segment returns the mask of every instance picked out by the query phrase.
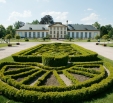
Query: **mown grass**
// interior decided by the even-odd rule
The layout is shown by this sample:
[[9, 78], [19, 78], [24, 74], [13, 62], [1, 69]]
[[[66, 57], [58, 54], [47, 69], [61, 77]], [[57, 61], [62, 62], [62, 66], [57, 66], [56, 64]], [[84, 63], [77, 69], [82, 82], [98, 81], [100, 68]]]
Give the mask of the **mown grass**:
[[[29, 38], [28, 37], [29, 41], [25, 41], [25, 40], [26, 39], [23, 38], [19, 39], [19, 42], [48, 42], [52, 40], [45, 39], [45, 41], [41, 38]], [[11, 42], [18, 42], [18, 40], [14, 38], [13, 39], [12, 37]]]
[[109, 47], [113, 47], [113, 43], [107, 43], [108, 48]]
[[[8, 44], [6, 43], [0, 43], [0, 48], [3, 47], [8, 47]], [[11, 43], [12, 45], [16, 45], [16, 43]]]
[[[106, 91], [103, 93], [101, 93], [97, 95], [93, 98], [89, 98], [89, 100], [81, 101], [83, 102], [77, 102], [80, 103], [113, 103], [113, 87], [110, 88]], [[1, 95], [0, 96], [0, 103], [23, 103], [21, 102], [17, 102], [9, 99]], [[113, 67], [113, 60], [111, 60], [99, 55], [100, 56], [98, 56], [101, 60], [106, 61], [112, 64]], [[13, 62], [14, 61], [12, 57], [10, 56], [1, 60], [0, 61], [0, 62], [4, 61]]]
[[[71, 39], [71, 41], [68, 40], [70, 39], [64, 39], [64, 42], [89, 42], [87, 40], [89, 39]], [[90, 39], [90, 42], [98, 42], [98, 40], [94, 39]], [[103, 39], [101, 39], [100, 42], [105, 42], [105, 40]]]
[[12, 100], [10, 100], [7, 98], [1, 95], [0, 96], [0, 103], [23, 103], [21, 102], [16, 102]]
[[0, 62], [14, 62], [14, 61], [12, 57], [13, 56], [9, 56], [9, 57], [4, 58], [0, 60]]

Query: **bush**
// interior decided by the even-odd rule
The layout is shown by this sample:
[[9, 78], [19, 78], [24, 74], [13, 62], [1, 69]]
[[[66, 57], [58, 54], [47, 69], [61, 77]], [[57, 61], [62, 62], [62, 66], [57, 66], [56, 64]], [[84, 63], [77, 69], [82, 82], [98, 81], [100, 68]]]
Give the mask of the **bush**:
[[42, 55], [42, 62], [45, 66], [49, 66], [56, 67], [63, 66], [67, 65], [68, 61], [68, 55], [67, 54], [59, 53], [46, 53]]
[[29, 41], [29, 39], [27, 38], [25, 38], [25, 41]]
[[90, 39], [88, 39], [87, 42], [90, 42]]

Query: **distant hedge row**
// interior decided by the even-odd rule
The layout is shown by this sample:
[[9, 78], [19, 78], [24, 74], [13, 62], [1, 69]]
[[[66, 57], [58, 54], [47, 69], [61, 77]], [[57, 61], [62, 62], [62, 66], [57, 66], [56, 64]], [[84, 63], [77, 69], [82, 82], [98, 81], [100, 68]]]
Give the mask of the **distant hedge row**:
[[[74, 62], [89, 61], [95, 61], [97, 60], [97, 56], [98, 54], [92, 51], [86, 49], [77, 45], [73, 44], [57, 43], [52, 43], [53, 47], [54, 45], [55, 47], [54, 46], [56, 53], [59, 52], [60, 52], [59, 49], [57, 49], [59, 45], [64, 45], [62, 46], [64, 47], [60, 48], [61, 52], [62, 52], [62, 49], [66, 51], [66, 52], [68, 55], [69, 57], [68, 61], [69, 60], [70, 62]], [[38, 45], [34, 47], [21, 51], [12, 55], [13, 59], [18, 62], [42, 62], [42, 56], [43, 54], [47, 52], [46, 50], [46, 46], [49, 47], [47, 46], [51, 44], [41, 44], [42, 45]], [[42, 55], [40, 55], [36, 54], [38, 55], [33, 55], [33, 53], [38, 52], [36, 51], [40, 50], [40, 47], [41, 49], [44, 45], [45, 47], [44, 51], [42, 51]], [[68, 53], [70, 51], [71, 53], [71, 49], [73, 51], [73, 50], [77, 51], [81, 53], [80, 55], [74, 55], [72, 52], [72, 55], [69, 54]], [[67, 47], [70, 46], [69, 49], [70, 50], [66, 50], [67, 49], [69, 48], [65, 48], [67, 44]], [[53, 53], [51, 52], [53, 51], [49, 52], [49, 53]], [[51, 50], [51, 47], [50, 48]]]

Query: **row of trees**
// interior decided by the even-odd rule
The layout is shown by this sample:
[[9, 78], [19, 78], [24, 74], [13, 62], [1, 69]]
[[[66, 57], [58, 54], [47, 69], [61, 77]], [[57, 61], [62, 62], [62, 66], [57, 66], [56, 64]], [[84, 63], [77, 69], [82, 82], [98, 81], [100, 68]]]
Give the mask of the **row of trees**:
[[[9, 25], [6, 29], [3, 25], [0, 25], [0, 38], [4, 37], [8, 34], [11, 34], [12, 37], [15, 37], [15, 33], [16, 29], [18, 29], [23, 26], [25, 25], [25, 23], [20, 21], [15, 22], [13, 25]], [[108, 35], [110, 39], [111, 37], [113, 40], [113, 28], [111, 24], [103, 26], [100, 26], [102, 25], [97, 22], [96, 21], [93, 25], [92, 23], [93, 26], [100, 30], [100, 37], [98, 38], [102, 38], [104, 35]], [[52, 16], [48, 15], [45, 15], [42, 19], [41, 17], [40, 23], [38, 20], [34, 20], [30, 23], [27, 24], [54, 24], [54, 20], [53, 20]]]
[[93, 26], [100, 30], [100, 37], [101, 39], [104, 35], [108, 35], [110, 39], [111, 37], [113, 40], [113, 28], [111, 24], [106, 25], [104, 26], [100, 26], [102, 25], [97, 22], [96, 21], [93, 25], [92, 23]]
[[[25, 25], [25, 23], [20, 21], [15, 22], [13, 25], [9, 25], [6, 29], [3, 25], [0, 25], [0, 38], [4, 37], [8, 34], [11, 34], [12, 38], [14, 38], [16, 33], [16, 29], [18, 29], [23, 26]], [[28, 24], [39, 24], [39, 21], [38, 20], [34, 20], [30, 23]]]
[[[6, 29], [3, 25], [0, 25], [0, 38], [2, 38], [6, 36], [8, 34], [10, 34], [12, 37], [13, 39], [15, 36], [16, 29], [18, 29], [23, 26], [25, 25], [25, 23], [20, 21], [15, 22], [13, 25], [9, 25]], [[41, 19], [40, 23], [37, 19], [32, 21], [31, 23], [26, 23], [29, 24], [53, 24], [54, 22], [53, 18], [51, 17], [53, 16], [47, 15], [46, 15], [42, 18]]]

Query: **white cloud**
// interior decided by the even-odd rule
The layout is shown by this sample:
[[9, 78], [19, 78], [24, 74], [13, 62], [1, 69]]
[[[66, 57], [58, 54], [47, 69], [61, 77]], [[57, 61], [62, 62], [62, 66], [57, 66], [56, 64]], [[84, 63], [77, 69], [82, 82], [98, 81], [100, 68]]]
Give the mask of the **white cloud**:
[[0, 3], [6, 3], [6, 0], [0, 0]]
[[95, 13], [91, 13], [90, 15], [86, 17], [81, 19], [81, 21], [86, 23], [87, 24], [91, 24], [95, 22], [96, 21], [100, 20], [99, 17], [100, 16]]
[[31, 11], [27, 10], [29, 11], [24, 10], [26, 11], [23, 11], [23, 13], [21, 13], [14, 11], [11, 13], [8, 19], [8, 21], [14, 20], [13, 21], [19, 20], [17, 19], [19, 18], [24, 18], [31, 17], [32, 16]]
[[87, 10], [90, 11], [94, 9], [88, 8]]
[[[43, 12], [42, 11], [41, 16], [50, 15], [53, 17], [54, 21], [63, 22], [64, 23], [65, 22], [66, 24], [67, 17], [69, 13], [67, 12], [58, 12], [52, 11], [50, 12]], [[69, 21], [70, 24], [72, 21]]]

